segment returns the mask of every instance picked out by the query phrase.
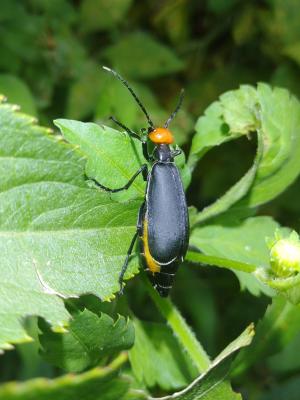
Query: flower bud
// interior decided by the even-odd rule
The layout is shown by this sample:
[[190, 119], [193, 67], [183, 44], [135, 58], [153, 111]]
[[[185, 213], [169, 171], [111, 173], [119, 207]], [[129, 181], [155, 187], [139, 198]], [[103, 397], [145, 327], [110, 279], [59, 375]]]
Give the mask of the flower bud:
[[298, 234], [294, 230], [289, 237], [285, 238], [281, 237], [281, 235], [276, 232], [274, 241], [268, 243], [270, 248], [270, 264], [274, 274], [279, 277], [288, 277], [299, 271], [300, 271], [300, 242]]

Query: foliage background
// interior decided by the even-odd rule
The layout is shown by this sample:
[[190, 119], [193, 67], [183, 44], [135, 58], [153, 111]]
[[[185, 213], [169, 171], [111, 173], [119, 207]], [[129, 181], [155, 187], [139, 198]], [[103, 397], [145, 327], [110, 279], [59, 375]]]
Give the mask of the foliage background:
[[[12, 103], [20, 104], [23, 111], [35, 116], [45, 125], [54, 127], [53, 118], [68, 118], [109, 124], [107, 117], [112, 114], [134, 129], [144, 126], [145, 120], [123, 89], [100, 69], [100, 65], [108, 65], [120, 71], [138, 90], [147, 108], [155, 121], [164, 121], [174, 106], [181, 87], [187, 89], [183, 109], [173, 124], [178, 143], [188, 152], [195, 122], [209, 104], [225, 91], [237, 88], [241, 83], [254, 84], [261, 81], [287, 88], [300, 98], [299, 68], [300, 64], [300, 3], [296, 0], [276, 0], [254, 1], [234, 0], [178, 1], [88, 0], [77, 1], [63, 0], [1, 0], [0, 16], [0, 92], [5, 94]], [[271, 299], [263, 295], [255, 296], [246, 290], [240, 290], [239, 280], [232, 273], [219, 269], [198, 269], [191, 266], [188, 270], [182, 269], [179, 273], [172, 297], [210, 354], [215, 356], [252, 321], [259, 321]], [[205, 156], [194, 172], [192, 183], [187, 192], [188, 203], [201, 209], [215, 200], [235, 183], [249, 169], [255, 156], [256, 142], [242, 138], [215, 148]], [[298, 334], [287, 350], [269, 358], [263, 357], [253, 361], [253, 367], [233, 377], [233, 387], [240, 391], [249, 399], [280, 399], [281, 393], [290, 400], [300, 391], [299, 364], [294, 358], [293, 350], [300, 342]], [[27, 379], [39, 376], [55, 377], [63, 372], [40, 360], [34, 345], [22, 345], [0, 357], [0, 378], [3, 382], [15, 379]], [[259, 213], [272, 216], [283, 225], [287, 225], [299, 231], [300, 187], [299, 179], [285, 192], [272, 202], [260, 208]], [[130, 284], [134, 294], [128, 300], [135, 314], [143, 319], [157, 320], [156, 310], [147, 305], [139, 287], [141, 283], [137, 277]]]

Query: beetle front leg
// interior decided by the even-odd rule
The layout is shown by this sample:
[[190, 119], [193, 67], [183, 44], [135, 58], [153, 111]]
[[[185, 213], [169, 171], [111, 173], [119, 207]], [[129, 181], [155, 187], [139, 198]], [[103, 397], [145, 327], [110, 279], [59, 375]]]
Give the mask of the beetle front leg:
[[147, 164], [143, 164], [139, 169], [130, 179], [125, 185], [120, 188], [114, 189], [109, 188], [99, 183], [96, 179], [88, 177], [88, 179], [92, 180], [96, 185], [107, 192], [114, 193], [126, 190], [130, 187], [139, 174], [142, 173], [144, 180], [148, 175], [148, 168]]

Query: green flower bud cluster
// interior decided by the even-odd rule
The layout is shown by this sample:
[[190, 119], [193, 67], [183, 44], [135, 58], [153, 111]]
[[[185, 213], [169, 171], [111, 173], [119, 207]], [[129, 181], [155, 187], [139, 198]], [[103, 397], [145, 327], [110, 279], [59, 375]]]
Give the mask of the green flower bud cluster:
[[270, 249], [270, 264], [273, 272], [276, 276], [281, 277], [288, 277], [300, 271], [300, 241], [299, 236], [294, 230], [288, 237], [284, 238], [277, 232], [275, 232], [275, 239], [271, 240], [272, 241], [268, 240], [268, 245]]

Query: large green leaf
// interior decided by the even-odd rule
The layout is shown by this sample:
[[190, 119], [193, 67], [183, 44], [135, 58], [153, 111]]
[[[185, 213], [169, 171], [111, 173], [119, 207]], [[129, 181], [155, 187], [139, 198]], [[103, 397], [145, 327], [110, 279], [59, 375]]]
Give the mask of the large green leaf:
[[211, 148], [244, 135], [248, 135], [255, 130], [258, 136], [258, 150], [253, 166], [244, 177], [214, 204], [206, 208], [198, 215], [197, 222], [224, 212], [239, 200], [244, 199], [239, 203], [239, 207], [253, 207], [266, 202], [274, 198], [293, 182], [300, 172], [300, 137], [297, 133], [300, 127], [300, 105], [297, 99], [289, 94], [287, 90], [276, 88], [272, 89], [267, 84], [258, 84], [256, 89], [250, 86], [241, 86], [240, 89], [228, 92], [222, 95], [218, 101], [214, 103], [206, 110], [205, 115], [198, 120], [196, 127], [197, 132], [193, 140], [189, 161], [190, 168], [194, 168], [197, 161]]
[[41, 324], [43, 328], [40, 340], [43, 349], [42, 354], [45, 359], [52, 364], [71, 372], [79, 372], [89, 367], [93, 367], [105, 356], [112, 356], [117, 352], [131, 347], [134, 342], [134, 329], [132, 323], [121, 316], [115, 321], [106, 314], [103, 313], [99, 316], [86, 309], [73, 317], [75, 318], [71, 320], [67, 333], [55, 333], [45, 323]]
[[184, 400], [241, 400], [241, 396], [238, 394], [233, 392], [227, 379], [232, 361], [238, 350], [250, 344], [254, 333], [252, 324], [241, 335], [226, 347], [224, 351], [221, 352], [211, 365], [208, 371], [204, 373], [194, 380], [191, 384], [181, 391], [169, 396], [158, 398], [155, 400], [169, 400], [173, 399]]
[[0, 386], [0, 400], [60, 400], [73, 400], [77, 399], [86, 400], [130, 400], [147, 399], [147, 397], [142, 391], [138, 391], [130, 388], [131, 382], [128, 377], [118, 376], [119, 369], [126, 360], [126, 356], [121, 356], [106, 368], [96, 368], [79, 375], [70, 374], [51, 380], [43, 378], [39, 378], [23, 382], [11, 382]]
[[152, 388], [157, 385], [163, 389], [168, 390], [181, 388], [187, 386], [197, 374], [197, 368], [193, 365], [189, 356], [178, 343], [170, 328], [166, 325], [142, 322], [135, 318], [134, 324], [135, 326], [136, 338], [134, 346], [129, 353], [130, 360], [133, 371], [137, 379], [148, 387]]
[[[107, 194], [87, 187], [84, 175], [85, 159], [70, 146], [53, 136], [45, 129], [32, 124], [32, 118], [14, 111], [13, 106], [2, 104], [0, 108], [0, 170], [1, 182], [0, 205], [0, 272], [1, 280], [0, 303], [2, 311], [0, 317], [0, 347], [7, 348], [10, 344], [30, 339], [22, 326], [22, 318], [31, 315], [38, 315], [44, 318], [53, 326], [57, 328], [66, 324], [69, 316], [63, 305], [63, 298], [92, 293], [103, 299], [110, 299], [119, 288], [118, 276], [132, 236], [135, 231], [136, 218], [140, 201], [134, 201], [121, 204], [113, 202]], [[135, 273], [138, 266], [135, 260], [129, 267], [127, 278]]]

